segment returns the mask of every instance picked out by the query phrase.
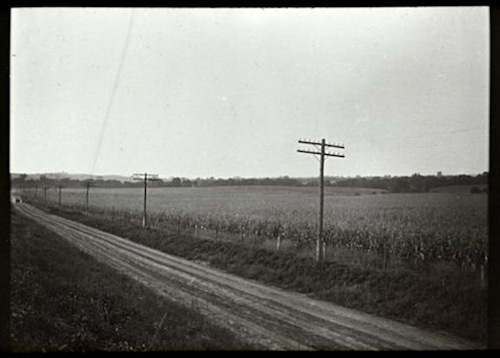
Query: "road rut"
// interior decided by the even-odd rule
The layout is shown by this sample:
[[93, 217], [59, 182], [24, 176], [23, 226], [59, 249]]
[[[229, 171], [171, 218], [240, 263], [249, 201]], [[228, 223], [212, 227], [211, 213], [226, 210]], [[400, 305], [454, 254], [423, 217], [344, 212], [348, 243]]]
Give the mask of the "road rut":
[[16, 203], [14, 209], [43, 225], [92, 256], [144, 284], [169, 299], [197, 309], [216, 323], [230, 329], [242, 339], [261, 349], [284, 350], [458, 350], [481, 349], [477, 345], [447, 334], [429, 332], [404, 324], [325, 302], [312, 299], [304, 295], [268, 286], [214, 269], [205, 265], [179, 258], [97, 229], [47, 213], [25, 203]]

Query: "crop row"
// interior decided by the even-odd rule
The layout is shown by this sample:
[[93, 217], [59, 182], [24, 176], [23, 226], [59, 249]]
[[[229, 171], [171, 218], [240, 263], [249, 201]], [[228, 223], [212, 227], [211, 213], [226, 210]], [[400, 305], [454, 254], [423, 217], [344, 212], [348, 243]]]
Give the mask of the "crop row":
[[[344, 248], [364, 253], [372, 253], [423, 265], [431, 263], [447, 263], [466, 268], [477, 268], [487, 262], [487, 227], [485, 205], [481, 202], [472, 202], [470, 198], [462, 199], [445, 195], [433, 194], [425, 197], [407, 196], [402, 195], [391, 197], [385, 196], [381, 199], [373, 198], [335, 198], [335, 206], [327, 206], [325, 210], [324, 239], [329, 248]], [[203, 201], [194, 209], [179, 209], [180, 205], [173, 204], [168, 207], [153, 207], [148, 212], [148, 221], [151, 226], [170, 229], [199, 231], [208, 230], [214, 237], [221, 233], [231, 234], [235, 237], [251, 237], [259, 240], [278, 239], [291, 242], [297, 249], [314, 246], [318, 231], [317, 214], [315, 208], [298, 210], [287, 201], [285, 206], [263, 207], [254, 206], [245, 210], [226, 208], [220, 205], [216, 210], [212, 205], [204, 210]], [[142, 223], [142, 210], [127, 203], [134, 201], [129, 198], [120, 199], [119, 206], [110, 205], [118, 200], [107, 197], [91, 207], [93, 213], [105, 216], [113, 220]], [[82, 200], [75, 195], [70, 203], [73, 207], [83, 210]]]
[[[434, 229], [404, 230], [397, 226], [380, 228], [356, 227], [343, 228], [333, 222], [326, 222], [324, 230], [324, 239], [328, 247], [335, 248], [344, 248], [365, 253], [373, 253], [403, 260], [422, 265], [441, 262], [449, 263], [466, 268], [476, 268], [485, 263], [487, 259], [486, 245], [478, 232], [471, 231], [459, 233], [455, 232], [443, 232]], [[177, 228], [177, 230], [210, 230], [216, 234], [224, 232], [240, 237], [250, 236], [261, 239], [273, 239], [290, 240], [297, 249], [314, 246], [318, 231], [316, 223], [306, 222], [286, 222], [275, 220], [226, 215], [212, 215], [187, 213], [180, 211], [174, 212], [154, 212], [148, 215], [149, 225], [160, 228]], [[119, 208], [98, 208], [92, 207], [92, 212], [98, 215], [105, 216], [115, 221], [120, 221], [141, 223], [143, 214], [140, 210], [126, 210]], [[78, 208], [83, 211], [83, 205]]]

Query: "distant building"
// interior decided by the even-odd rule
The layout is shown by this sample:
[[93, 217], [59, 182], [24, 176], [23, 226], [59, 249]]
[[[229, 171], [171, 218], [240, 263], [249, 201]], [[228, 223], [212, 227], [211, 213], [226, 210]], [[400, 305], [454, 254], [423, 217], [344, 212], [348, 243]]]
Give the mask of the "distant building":
[[442, 177], [442, 172], [440, 171], [437, 172], [437, 177]]

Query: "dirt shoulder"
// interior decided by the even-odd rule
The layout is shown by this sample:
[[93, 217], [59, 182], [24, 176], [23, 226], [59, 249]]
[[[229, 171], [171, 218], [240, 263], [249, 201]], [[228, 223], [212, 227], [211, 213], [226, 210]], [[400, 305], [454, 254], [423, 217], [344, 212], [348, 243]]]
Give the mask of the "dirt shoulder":
[[162, 350], [233, 350], [254, 348], [238, 339], [226, 329], [214, 325], [198, 311], [170, 301], [150, 290], [138, 282], [100, 262], [44, 227], [13, 210], [11, 218], [11, 348], [15, 352], [65, 351], [139, 351]]

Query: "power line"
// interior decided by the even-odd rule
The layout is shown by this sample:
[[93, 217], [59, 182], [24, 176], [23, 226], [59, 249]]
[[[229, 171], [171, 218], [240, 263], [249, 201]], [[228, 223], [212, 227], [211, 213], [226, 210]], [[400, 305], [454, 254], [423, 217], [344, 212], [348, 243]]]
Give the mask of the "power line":
[[121, 55], [115, 79], [112, 89], [110, 98], [107, 106], [103, 123], [101, 130], [97, 148], [92, 167], [91, 174], [95, 173], [94, 172], [95, 168], [102, 144], [111, 109], [114, 101], [115, 95], [118, 85], [119, 79], [121, 74], [126, 53], [128, 47], [129, 41], [133, 20], [134, 13], [134, 9], [132, 9], [125, 41]]

